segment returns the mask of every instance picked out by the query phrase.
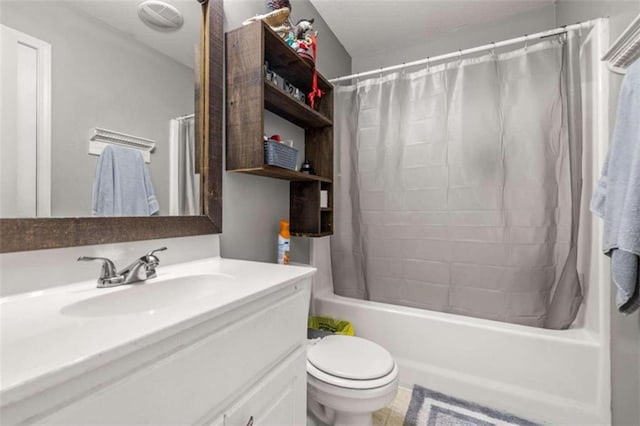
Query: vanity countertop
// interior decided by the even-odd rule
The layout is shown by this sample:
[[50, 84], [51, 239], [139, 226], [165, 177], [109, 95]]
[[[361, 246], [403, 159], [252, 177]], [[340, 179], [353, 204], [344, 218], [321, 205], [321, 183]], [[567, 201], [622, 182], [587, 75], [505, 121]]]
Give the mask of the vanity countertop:
[[[0, 395], [3, 405], [15, 401], [128, 354], [153, 342], [180, 331], [180, 327], [195, 324], [229, 311], [240, 305], [274, 292], [297, 280], [311, 276], [316, 269], [310, 267], [290, 266], [226, 259], [218, 257], [159, 267], [156, 277], [144, 283], [97, 289], [95, 280], [81, 282], [45, 290], [15, 295], [0, 299], [1, 331], [1, 372]], [[182, 279], [191, 276], [194, 285], [182, 292]], [[218, 288], [212, 292], [206, 286], [211, 279]], [[154, 302], [156, 289], [161, 298]], [[135, 298], [138, 305], [128, 303]], [[184, 293], [190, 293], [186, 299]]]

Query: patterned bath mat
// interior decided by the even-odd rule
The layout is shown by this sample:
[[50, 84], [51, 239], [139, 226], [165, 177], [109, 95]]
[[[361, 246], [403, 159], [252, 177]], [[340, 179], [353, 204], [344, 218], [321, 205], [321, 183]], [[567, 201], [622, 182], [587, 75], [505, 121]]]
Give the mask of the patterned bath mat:
[[477, 404], [456, 398], [415, 385], [412, 394], [411, 401], [404, 422], [404, 426], [540, 426], [538, 424], [522, 418]]

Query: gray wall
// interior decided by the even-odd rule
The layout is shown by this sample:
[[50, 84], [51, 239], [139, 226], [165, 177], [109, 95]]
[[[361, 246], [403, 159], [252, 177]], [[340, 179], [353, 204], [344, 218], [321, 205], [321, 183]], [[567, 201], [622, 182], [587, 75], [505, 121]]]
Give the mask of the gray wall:
[[[626, 317], [612, 308], [611, 321], [611, 355], [612, 377], [612, 407], [613, 425], [633, 426], [640, 425], [640, 312]], [[613, 42], [640, 11], [640, 1], [591, 1], [557, 0], [557, 25], [563, 25], [600, 17], [609, 17], [610, 29], [610, 41]], [[610, 103], [611, 127], [615, 122], [617, 100], [622, 77], [610, 72], [610, 86], [611, 94]], [[612, 301], [616, 299], [612, 290]]]
[[416, 40], [412, 45], [410, 40], [402, 40], [398, 43], [405, 47], [382, 51], [371, 55], [353, 57], [353, 72], [361, 72], [417, 60], [423, 59], [429, 56], [435, 56], [490, 43], [537, 32], [555, 27], [555, 6], [552, 4], [502, 20], [490, 23], [463, 27], [440, 37], [430, 40]]
[[192, 113], [194, 109], [193, 86], [193, 70], [117, 31], [98, 20], [75, 10], [62, 2], [2, 1], [1, 23], [52, 44], [52, 216], [90, 216], [92, 188], [98, 156], [87, 155], [90, 130], [96, 126], [148, 138], [158, 142], [149, 167], [162, 214], [168, 214], [169, 192], [169, 119], [182, 115]]
[[[223, 176], [223, 233], [221, 237], [221, 251], [223, 257], [272, 262], [276, 261], [276, 246], [280, 219], [289, 218], [289, 182], [276, 179], [226, 172]], [[312, 5], [308, 0], [293, 1], [292, 4], [294, 22], [302, 18], [315, 18], [314, 28], [318, 31], [318, 53], [317, 68], [325, 77], [330, 78], [348, 74], [351, 69], [351, 58]], [[224, 4], [225, 14], [225, 31], [238, 27], [246, 19], [257, 14], [266, 12], [266, 2], [262, 0], [226, 0]], [[265, 116], [265, 131], [269, 134], [279, 133], [286, 139], [293, 139], [298, 149], [302, 147], [301, 141], [305, 138], [303, 130], [268, 112]], [[308, 263], [309, 240], [302, 238], [292, 238], [292, 261]], [[302, 161], [302, 151], [299, 155], [299, 161]]]

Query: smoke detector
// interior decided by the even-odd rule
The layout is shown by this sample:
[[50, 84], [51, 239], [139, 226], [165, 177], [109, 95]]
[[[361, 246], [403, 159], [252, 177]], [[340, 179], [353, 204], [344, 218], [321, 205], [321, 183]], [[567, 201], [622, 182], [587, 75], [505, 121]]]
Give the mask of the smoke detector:
[[138, 5], [138, 16], [146, 25], [154, 29], [162, 31], [175, 31], [182, 27], [184, 19], [179, 10], [170, 4], [157, 0], [146, 0]]

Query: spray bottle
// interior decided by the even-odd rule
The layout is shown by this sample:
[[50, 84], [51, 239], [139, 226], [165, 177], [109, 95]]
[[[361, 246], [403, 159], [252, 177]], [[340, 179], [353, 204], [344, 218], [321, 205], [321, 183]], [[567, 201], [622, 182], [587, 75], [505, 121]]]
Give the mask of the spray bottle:
[[288, 265], [289, 263], [290, 239], [289, 224], [288, 220], [281, 220], [280, 223], [281, 228], [278, 237], [278, 247], [277, 260], [278, 264], [283, 264]]

